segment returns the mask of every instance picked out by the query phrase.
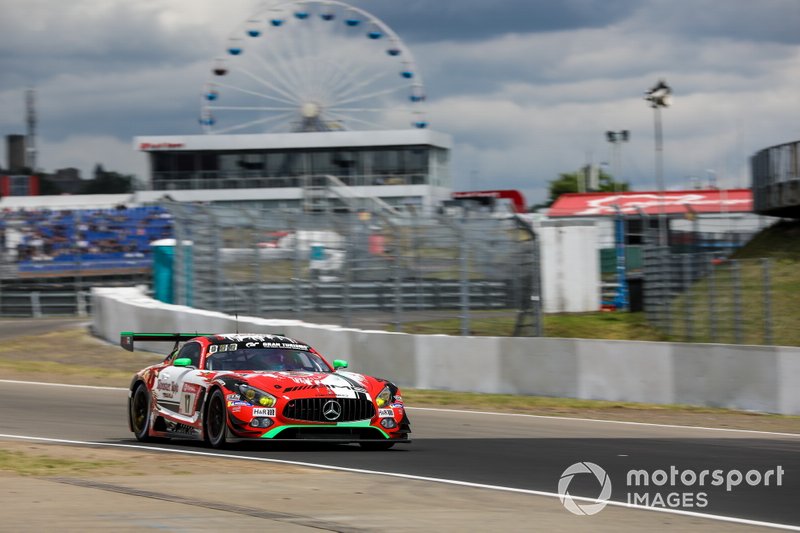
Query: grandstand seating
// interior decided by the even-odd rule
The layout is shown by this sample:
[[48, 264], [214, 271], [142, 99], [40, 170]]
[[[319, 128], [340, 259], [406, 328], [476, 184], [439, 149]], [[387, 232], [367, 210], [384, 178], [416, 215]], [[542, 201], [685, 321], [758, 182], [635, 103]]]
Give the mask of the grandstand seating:
[[121, 206], [113, 209], [67, 210], [38, 210], [6, 212], [2, 216], [5, 239], [11, 230], [18, 232], [20, 236], [15, 250], [19, 272], [53, 272], [71, 270], [110, 270], [148, 267], [151, 262], [150, 243], [155, 240], [172, 237], [172, 218], [162, 207], [154, 206], [126, 208]]

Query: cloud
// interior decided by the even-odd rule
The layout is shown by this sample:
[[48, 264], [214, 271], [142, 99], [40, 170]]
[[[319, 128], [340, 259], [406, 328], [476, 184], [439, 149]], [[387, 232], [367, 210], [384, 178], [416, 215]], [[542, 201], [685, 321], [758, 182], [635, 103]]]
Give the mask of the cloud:
[[560, 31], [581, 28], [596, 28], [610, 25], [628, 16], [638, 3], [636, 0], [561, 0], [557, 2], [546, 0], [497, 0], [490, 2], [479, 0], [461, 0], [446, 2], [433, 2], [429, 0], [408, 0], [404, 2], [377, 3], [361, 3], [383, 19], [409, 42], [420, 43], [447, 41], [466, 42], [475, 42], [500, 35]]
[[662, 0], [649, 0], [645, 7], [639, 8], [629, 22], [635, 26], [652, 28], [658, 32], [686, 39], [704, 38], [722, 38], [752, 42], [770, 42], [786, 44], [800, 44], [800, 35], [797, 31], [797, 22], [800, 18], [800, 3], [795, 0], [767, 0], [760, 2], [754, 2], [750, 0], [683, 0], [672, 1]]
[[[675, 90], [675, 106], [663, 112], [667, 184], [676, 186], [711, 169], [732, 184], [749, 183], [747, 158], [760, 148], [800, 138], [794, 117], [800, 112], [800, 47], [795, 26], [800, 17], [800, 3], [795, 0], [686, 0], [452, 1], [448, 2], [371, 0], [358, 2], [397, 30], [413, 51], [426, 84], [431, 125], [454, 136], [453, 172], [457, 188], [521, 187], [533, 202], [543, 198], [548, 180], [586, 164], [610, 160], [605, 130], [629, 129], [633, 138], [623, 148], [623, 177], [642, 189], [654, 187], [653, 114], [642, 93], [663, 76]], [[0, 24], [0, 72], [0, 135], [24, 132], [24, 89], [32, 85], [37, 89], [40, 161], [49, 169], [76, 165], [88, 173], [98, 161], [109, 169], [129, 173], [146, 174], [143, 157], [131, 148], [134, 135], [197, 133], [200, 96], [211, 63], [258, 4], [255, 0], [140, 0], [134, 3], [120, 0], [31, 0], [4, 3]]]

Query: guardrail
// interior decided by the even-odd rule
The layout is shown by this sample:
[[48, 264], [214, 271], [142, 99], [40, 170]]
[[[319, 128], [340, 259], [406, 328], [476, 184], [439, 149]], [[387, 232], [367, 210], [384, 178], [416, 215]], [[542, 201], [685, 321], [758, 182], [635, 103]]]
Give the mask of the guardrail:
[[[800, 390], [796, 383], [800, 370], [800, 348], [790, 347], [511, 337], [456, 337], [441, 335], [417, 335], [310, 324], [295, 320], [282, 320], [240, 316], [236, 318], [217, 312], [161, 303], [148, 297], [139, 288], [94, 288], [92, 292], [92, 321], [95, 334], [116, 343], [121, 331], [220, 331], [281, 332], [314, 345], [330, 358], [346, 358], [354, 371], [389, 377], [402, 387], [494, 393], [503, 393], [664, 404], [683, 404], [741, 409], [795, 415], [800, 415]], [[164, 346], [142, 344], [141, 348], [164, 352]]]
[[0, 296], [0, 316], [7, 317], [32, 317], [36, 318], [52, 316], [88, 316], [91, 310], [90, 306], [91, 302], [88, 291], [55, 292], [51, 291], [1, 291]]

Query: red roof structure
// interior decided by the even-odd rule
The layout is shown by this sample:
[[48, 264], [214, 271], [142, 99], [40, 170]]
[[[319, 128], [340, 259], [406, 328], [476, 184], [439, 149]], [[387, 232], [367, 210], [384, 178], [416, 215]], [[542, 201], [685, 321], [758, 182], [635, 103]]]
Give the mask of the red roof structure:
[[685, 215], [690, 212], [697, 214], [746, 213], [753, 212], [753, 197], [751, 189], [712, 189], [710, 190], [697, 190], [654, 192], [639, 192], [633, 191], [613, 193], [603, 192], [561, 194], [548, 211], [548, 217], [582, 217], [615, 216], [618, 207], [623, 214], [636, 215], [636, 214], [657, 215], [663, 213], [667, 215]]

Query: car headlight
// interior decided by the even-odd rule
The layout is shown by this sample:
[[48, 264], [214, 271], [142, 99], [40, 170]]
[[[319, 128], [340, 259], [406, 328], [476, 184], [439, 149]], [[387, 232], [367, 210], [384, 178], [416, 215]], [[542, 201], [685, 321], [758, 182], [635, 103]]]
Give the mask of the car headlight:
[[254, 405], [265, 407], [273, 407], [276, 402], [276, 398], [270, 394], [245, 384], [240, 384], [238, 388], [242, 398]]
[[392, 398], [391, 390], [388, 385], [377, 395], [376, 399], [376, 403], [379, 408], [383, 407], [390, 403]]

